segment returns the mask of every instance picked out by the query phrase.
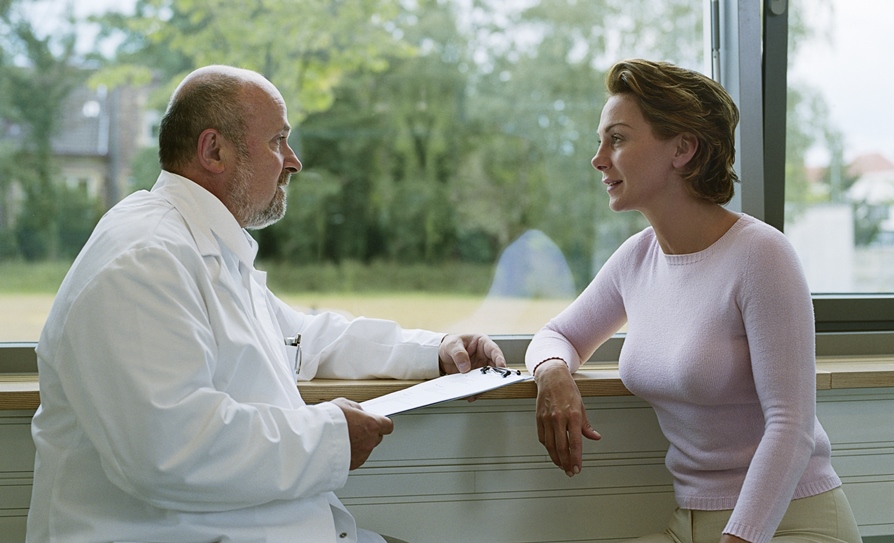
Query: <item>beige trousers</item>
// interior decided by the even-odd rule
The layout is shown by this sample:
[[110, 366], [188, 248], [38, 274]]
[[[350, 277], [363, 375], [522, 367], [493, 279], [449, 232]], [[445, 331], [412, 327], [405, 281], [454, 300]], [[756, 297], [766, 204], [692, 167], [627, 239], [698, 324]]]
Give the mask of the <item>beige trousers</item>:
[[[792, 501], [771, 541], [777, 543], [862, 543], [861, 538], [851, 508], [841, 487], [813, 496]], [[719, 543], [722, 532], [732, 514], [732, 510], [712, 511], [697, 511], [677, 508], [667, 529], [661, 533], [647, 535], [633, 540], [637, 543]]]

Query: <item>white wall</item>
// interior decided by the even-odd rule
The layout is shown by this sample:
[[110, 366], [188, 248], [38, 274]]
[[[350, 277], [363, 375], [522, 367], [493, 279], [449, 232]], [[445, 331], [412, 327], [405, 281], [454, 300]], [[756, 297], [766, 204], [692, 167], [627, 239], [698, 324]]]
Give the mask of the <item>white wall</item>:
[[[339, 494], [357, 518], [359, 525], [417, 543], [472, 542], [503, 543], [537, 542], [542, 543], [615, 541], [662, 529], [674, 505], [670, 477], [662, 464], [666, 443], [657, 426], [652, 409], [634, 397], [587, 398], [589, 420], [604, 436], [602, 441], [586, 443], [583, 473], [570, 479], [551, 464], [537, 439], [533, 414], [534, 400], [481, 400], [472, 404], [460, 401], [395, 416], [395, 432], [384, 440], [363, 468], [352, 473], [346, 486]], [[840, 474], [864, 536], [886, 536], [885, 541], [894, 541], [894, 388], [818, 391], [818, 414], [833, 443], [833, 463]], [[0, 410], [0, 542], [22, 542], [30, 492], [33, 451], [29, 428], [31, 412]]]

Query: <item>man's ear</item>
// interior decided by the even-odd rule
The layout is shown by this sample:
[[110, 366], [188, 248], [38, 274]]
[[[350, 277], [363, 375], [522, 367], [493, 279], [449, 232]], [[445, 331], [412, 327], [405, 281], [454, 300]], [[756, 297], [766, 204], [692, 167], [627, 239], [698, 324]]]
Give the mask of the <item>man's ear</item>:
[[674, 169], [680, 169], [686, 166], [692, 158], [697, 150], [699, 145], [698, 139], [692, 134], [687, 132], [677, 136], [677, 143], [673, 163]]
[[223, 138], [219, 131], [210, 128], [203, 131], [199, 136], [197, 144], [197, 156], [200, 166], [212, 173], [218, 174], [222, 173], [225, 169], [224, 159], [225, 151], [223, 150], [224, 144]]

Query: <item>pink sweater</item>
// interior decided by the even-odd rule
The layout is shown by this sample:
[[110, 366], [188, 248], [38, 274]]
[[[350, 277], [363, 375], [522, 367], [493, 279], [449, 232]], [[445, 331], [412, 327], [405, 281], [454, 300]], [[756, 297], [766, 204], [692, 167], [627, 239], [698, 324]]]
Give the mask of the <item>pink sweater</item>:
[[756, 543], [765, 543], [772, 537], [791, 500], [828, 491], [842, 484], [830, 464], [831, 444], [815, 415], [815, 336], [810, 292], [795, 252], [781, 232], [744, 214], [720, 240], [702, 252], [683, 255], [663, 255], [651, 227], [630, 238], [619, 248], [577, 300], [536, 334], [525, 357], [529, 371], [543, 359], [561, 357], [573, 371], [627, 321], [628, 331], [619, 360], [621, 379], [629, 390], [652, 405], [670, 445], [665, 462], [673, 476], [676, 500], [681, 508], [700, 510], [735, 509], [725, 532]]

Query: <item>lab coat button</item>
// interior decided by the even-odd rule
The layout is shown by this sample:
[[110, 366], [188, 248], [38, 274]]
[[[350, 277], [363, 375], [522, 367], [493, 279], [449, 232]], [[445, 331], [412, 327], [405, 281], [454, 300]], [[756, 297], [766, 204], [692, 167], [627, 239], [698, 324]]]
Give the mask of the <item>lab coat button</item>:
[[343, 538], [341, 539], [347, 538], [347, 535], [349, 535], [345, 532], [343, 532], [339, 534], [339, 538]]

